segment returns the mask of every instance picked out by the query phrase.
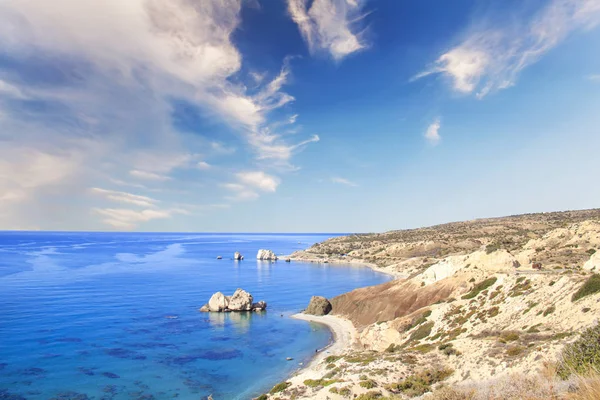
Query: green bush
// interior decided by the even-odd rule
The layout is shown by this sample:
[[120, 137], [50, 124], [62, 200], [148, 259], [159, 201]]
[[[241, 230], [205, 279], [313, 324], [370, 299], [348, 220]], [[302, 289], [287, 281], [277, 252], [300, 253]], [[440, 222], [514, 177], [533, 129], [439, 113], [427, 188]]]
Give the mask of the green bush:
[[360, 386], [367, 389], [372, 389], [376, 387], [378, 385], [372, 380], [364, 380], [360, 382]]
[[383, 398], [381, 392], [371, 391], [363, 394], [362, 394], [355, 398], [355, 400], [370, 400]]
[[257, 400], [267, 400], [268, 398], [266, 394], [262, 394], [256, 398], [254, 399]]
[[308, 379], [303, 382], [306, 386], [314, 388], [317, 387], [325, 387], [339, 382], [339, 380], [316, 379], [315, 379]]
[[545, 317], [553, 313], [556, 309], [557, 308], [553, 305], [552, 305], [546, 309], [543, 313], [544, 318]]
[[414, 341], [423, 339], [427, 337], [431, 334], [432, 329], [434, 325], [434, 322], [429, 322], [422, 325], [412, 333], [409, 339], [410, 341]]
[[281, 392], [288, 388], [288, 387], [292, 385], [291, 382], [281, 382], [273, 387], [270, 392], [270, 394], [273, 394]]
[[462, 295], [462, 299], [472, 299], [474, 298], [480, 293], [484, 290], [490, 287], [497, 281], [497, 277], [491, 277], [475, 285], [475, 287], [467, 294], [463, 296]]
[[412, 375], [397, 383], [391, 384], [386, 387], [389, 391], [396, 393], [402, 393], [410, 397], [414, 397], [422, 395], [430, 391], [432, 385], [445, 379], [453, 373], [453, 371], [448, 369], [436, 369], [434, 370], [425, 370], [419, 373]]
[[593, 370], [600, 371], [600, 325], [597, 325], [584, 331], [578, 339], [564, 348], [559, 361], [557, 371], [558, 375], [564, 379], [568, 378], [572, 373], [585, 374]]
[[572, 299], [573, 302], [578, 300], [582, 298], [595, 293], [600, 292], [600, 274], [594, 274], [588, 278], [588, 279], [582, 286], [578, 291], [573, 294]]

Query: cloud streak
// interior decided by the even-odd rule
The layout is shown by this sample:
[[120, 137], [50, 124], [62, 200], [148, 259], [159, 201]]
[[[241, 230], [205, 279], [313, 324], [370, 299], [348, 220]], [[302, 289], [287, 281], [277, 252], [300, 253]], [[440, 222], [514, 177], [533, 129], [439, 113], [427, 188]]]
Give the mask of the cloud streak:
[[440, 119], [438, 118], [437, 118], [430, 124], [424, 134], [425, 139], [432, 145], [435, 146], [439, 144], [441, 140], [441, 136], [440, 136], [439, 132], [441, 125]]
[[316, 0], [308, 7], [308, 0], [288, 0], [288, 11], [292, 19], [297, 25], [311, 52], [316, 53], [322, 51], [328, 53], [334, 60], [339, 61], [351, 54], [365, 49], [367, 45], [361, 33], [357, 31], [356, 27], [358, 23], [365, 15], [362, 10], [364, 1], [360, 0]]
[[552, 0], [535, 14], [531, 19], [520, 21], [516, 26], [504, 27], [486, 26], [482, 28], [473, 29], [460, 44], [441, 55], [431, 66], [415, 76], [413, 80], [432, 75], [441, 74], [450, 80], [455, 91], [468, 94], [474, 93], [481, 98], [492, 92], [508, 88], [515, 85], [521, 72], [531, 65], [539, 61], [545, 54], [558, 45], [575, 30], [591, 29], [600, 23], [600, 3], [596, 0]]
[[332, 177], [331, 180], [334, 183], [343, 185], [351, 187], [357, 187], [360, 186], [356, 183], [344, 178], [338, 177]]

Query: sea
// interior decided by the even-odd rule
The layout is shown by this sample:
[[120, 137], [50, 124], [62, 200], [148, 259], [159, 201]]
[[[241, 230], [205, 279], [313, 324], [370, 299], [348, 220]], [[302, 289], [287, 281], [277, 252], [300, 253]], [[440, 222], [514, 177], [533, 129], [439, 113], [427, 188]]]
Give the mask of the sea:
[[[255, 260], [258, 249], [269, 249], [280, 255], [307, 248], [336, 234], [267, 234], [16, 232], [0, 232], [0, 400], [171, 399], [204, 399], [211, 395], [215, 400], [250, 399], [263, 393], [307, 364], [317, 351], [327, 346], [333, 337], [325, 326], [289, 318], [306, 307], [312, 295], [331, 297], [358, 288], [387, 282], [391, 277], [362, 267], [296, 262], [262, 262]], [[218, 290], [230, 296], [237, 288], [242, 288], [251, 293], [256, 301], [265, 300], [269, 305], [264, 313], [202, 313], [197, 310]], [[233, 261], [233, 255], [237, 250], [245, 256], [244, 261]]]

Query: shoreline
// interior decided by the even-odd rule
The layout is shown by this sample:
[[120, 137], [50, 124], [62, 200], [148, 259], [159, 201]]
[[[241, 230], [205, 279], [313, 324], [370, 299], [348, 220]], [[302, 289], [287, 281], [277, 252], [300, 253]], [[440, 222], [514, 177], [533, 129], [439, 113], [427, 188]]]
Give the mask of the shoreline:
[[[355, 266], [366, 267], [376, 272], [384, 274], [390, 276], [394, 279], [406, 279], [408, 276], [404, 274], [381, 267], [375, 264], [364, 261], [352, 259], [343, 260], [335, 259], [329, 259], [325, 260], [320, 258], [303, 258], [288, 256], [282, 256], [281, 259], [289, 258], [291, 261], [312, 263], [324, 265], [330, 264], [331, 265], [336, 264], [342, 266]], [[359, 287], [355, 289], [363, 288]]]
[[291, 316], [291, 318], [308, 322], [324, 325], [332, 332], [332, 342], [318, 352], [307, 365], [303, 366], [290, 377], [289, 381], [294, 384], [301, 383], [306, 379], [312, 379], [316, 377], [321, 377], [320, 364], [326, 357], [342, 353], [353, 348], [358, 340], [358, 331], [350, 321], [342, 317], [333, 315], [316, 316], [300, 313]]

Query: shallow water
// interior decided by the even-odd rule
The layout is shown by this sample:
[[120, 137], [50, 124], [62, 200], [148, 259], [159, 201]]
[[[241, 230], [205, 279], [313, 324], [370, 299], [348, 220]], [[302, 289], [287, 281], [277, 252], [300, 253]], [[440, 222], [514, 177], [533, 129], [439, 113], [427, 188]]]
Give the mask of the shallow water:
[[[212, 394], [215, 399], [248, 399], [267, 390], [305, 363], [331, 340], [331, 333], [322, 326], [288, 318], [305, 306], [312, 295], [334, 296], [357, 287], [382, 283], [390, 278], [365, 268], [279, 262], [271, 263], [254, 261], [257, 250], [263, 247], [285, 255], [333, 235], [184, 234], [0, 232], [0, 399], [200, 399]], [[209, 314], [196, 311], [216, 290], [230, 295], [238, 286], [246, 289], [258, 300], [267, 300], [268, 312], [260, 314]], [[247, 259], [238, 263], [231, 260], [234, 251], [241, 251]]]

